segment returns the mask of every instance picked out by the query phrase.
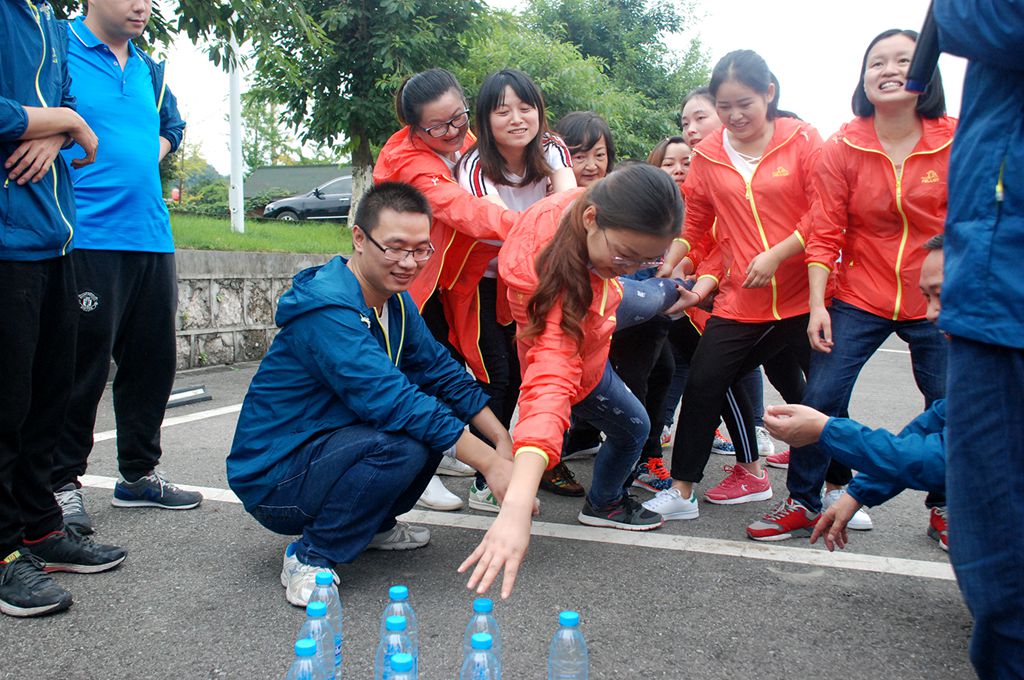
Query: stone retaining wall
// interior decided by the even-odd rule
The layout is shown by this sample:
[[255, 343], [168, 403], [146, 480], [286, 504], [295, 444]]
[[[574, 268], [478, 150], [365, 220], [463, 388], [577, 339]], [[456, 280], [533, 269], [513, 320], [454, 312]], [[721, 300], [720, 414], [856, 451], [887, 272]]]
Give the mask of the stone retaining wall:
[[178, 277], [177, 346], [177, 369], [181, 369], [256, 360], [263, 357], [277, 331], [274, 316], [280, 296], [290, 288], [294, 274], [307, 267], [323, 263], [330, 259], [330, 255], [204, 251], [180, 250], [175, 254]]

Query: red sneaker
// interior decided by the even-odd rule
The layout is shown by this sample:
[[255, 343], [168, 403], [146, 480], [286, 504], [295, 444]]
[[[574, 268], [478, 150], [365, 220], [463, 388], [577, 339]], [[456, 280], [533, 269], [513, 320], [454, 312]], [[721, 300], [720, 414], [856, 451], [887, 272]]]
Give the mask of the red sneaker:
[[707, 490], [704, 495], [705, 499], [710, 503], [727, 505], [766, 500], [770, 499], [773, 495], [772, 488], [767, 474], [763, 469], [760, 478], [754, 475], [740, 465], [727, 465], [722, 469], [729, 474], [718, 485]]
[[786, 449], [785, 451], [771, 454], [765, 457], [765, 461], [768, 466], [783, 469], [788, 469], [790, 458], [790, 449]]
[[780, 502], [768, 513], [748, 526], [747, 531], [748, 537], [754, 540], [765, 541], [777, 541], [800, 536], [810, 536], [817, 521], [819, 513], [814, 513], [792, 498]]
[[948, 526], [945, 507], [933, 507], [930, 512], [930, 522], [927, 532], [930, 537], [937, 540], [941, 549], [948, 552]]

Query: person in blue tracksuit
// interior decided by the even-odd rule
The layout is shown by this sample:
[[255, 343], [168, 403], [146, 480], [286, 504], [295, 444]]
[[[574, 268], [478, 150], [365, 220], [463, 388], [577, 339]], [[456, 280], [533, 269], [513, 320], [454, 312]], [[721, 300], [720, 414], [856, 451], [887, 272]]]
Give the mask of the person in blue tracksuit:
[[945, 297], [939, 325], [951, 335], [947, 395], [947, 487], [950, 528], [950, 557], [964, 598], [975, 619], [970, 655], [977, 674], [983, 678], [1024, 678], [1024, 488], [1021, 475], [1024, 465], [1024, 299], [1020, 264], [1024, 258], [1024, 48], [1024, 3], [1019, 0], [933, 0], [933, 14], [942, 50], [968, 59], [958, 130], [951, 152], [945, 254]]
[[68, 72], [66, 46], [49, 4], [32, 0], [0, 0], [0, 293], [5, 304], [0, 329], [0, 507], [0, 612], [13, 616], [37, 616], [67, 609], [72, 596], [43, 571], [44, 563], [48, 571], [96, 572], [116, 567], [125, 557], [125, 550], [95, 544], [74, 532], [65, 531], [61, 513], [49, 485], [57, 434], [66, 411], [74, 373], [76, 315], [74, 270], [68, 255], [73, 243], [75, 208], [67, 161], [59, 156], [60, 148], [71, 139], [80, 143], [85, 155], [70, 162], [78, 168], [93, 162], [99, 140], [75, 109]]
[[[430, 334], [407, 290], [435, 249], [430, 242], [430, 207], [425, 197], [410, 185], [383, 182], [366, 193], [354, 214], [352, 258], [339, 258], [296, 274], [292, 289], [281, 297], [275, 319], [280, 329], [252, 381], [242, 407], [227, 464], [228, 482], [251, 515], [271, 532], [302, 536], [286, 548], [281, 578], [290, 604], [306, 605], [318, 571], [352, 561], [366, 549], [405, 550], [427, 545], [430, 531], [395, 521], [397, 516], [412, 509], [443, 455], [453, 455], [483, 473], [497, 497], [503, 497], [512, 469], [511, 436], [486, 405], [489, 398], [470, 376]], [[464, 429], [469, 422], [496, 446], [497, 452]]]

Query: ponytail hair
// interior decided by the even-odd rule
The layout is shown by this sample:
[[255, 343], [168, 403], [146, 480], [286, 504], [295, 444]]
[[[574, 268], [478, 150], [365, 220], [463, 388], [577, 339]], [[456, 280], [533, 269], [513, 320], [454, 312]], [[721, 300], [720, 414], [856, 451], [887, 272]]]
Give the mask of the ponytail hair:
[[[770, 87], [773, 83], [774, 77], [763, 58], [752, 50], [736, 50], [725, 55], [716, 65], [713, 70], [709, 88], [710, 93], [717, 98], [717, 91], [724, 82], [732, 80], [742, 83], [761, 95], [767, 95]], [[779, 116], [778, 103], [778, 90], [774, 98], [767, 105], [767, 120], [773, 120]]]
[[402, 125], [416, 126], [420, 123], [424, 106], [437, 100], [449, 91], [454, 91], [465, 101], [464, 91], [455, 76], [448, 70], [441, 68], [433, 68], [407, 77], [396, 92], [395, 101], [396, 116]]
[[553, 239], [537, 256], [535, 265], [539, 280], [537, 287], [527, 304], [528, 323], [519, 336], [530, 340], [543, 332], [548, 315], [558, 301], [561, 307], [560, 328], [581, 347], [583, 340], [583, 322], [593, 298], [589, 273], [590, 264], [584, 213], [590, 206], [595, 206], [597, 227], [668, 237], [680, 233], [683, 219], [683, 201], [677, 185], [664, 171], [644, 163], [626, 163], [588, 188], [563, 215]]

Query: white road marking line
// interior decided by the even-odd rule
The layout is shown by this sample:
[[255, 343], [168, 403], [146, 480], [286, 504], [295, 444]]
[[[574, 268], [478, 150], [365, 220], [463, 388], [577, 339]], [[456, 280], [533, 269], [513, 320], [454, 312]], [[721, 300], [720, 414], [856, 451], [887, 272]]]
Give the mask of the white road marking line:
[[[198, 412], [180, 416], [170, 417], [165, 417], [161, 426], [163, 428], [197, 421], [240, 412], [242, 403], [232, 405]], [[109, 430], [94, 434], [94, 442], [98, 442], [116, 439], [116, 430]]]
[[890, 349], [881, 348], [876, 351], [880, 352], [893, 353], [906, 354], [910, 354], [910, 350]]
[[[841, 552], [830, 553], [822, 549], [787, 547], [747, 541], [738, 541], [666, 534], [654, 532], [632, 532], [534, 521], [531, 534], [538, 536], [667, 550], [788, 563], [948, 581], [956, 580], [949, 563]], [[406, 521], [437, 526], [486, 531], [494, 521], [493, 516], [414, 510], [400, 517]], [[206, 500], [240, 504], [239, 499], [231, 490], [178, 484], [183, 489], [201, 492]], [[97, 488], [112, 489], [117, 478], [89, 475], [79, 478], [83, 486]]]

